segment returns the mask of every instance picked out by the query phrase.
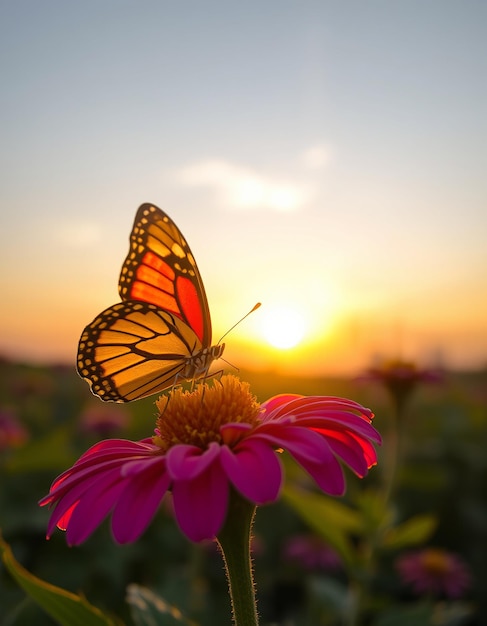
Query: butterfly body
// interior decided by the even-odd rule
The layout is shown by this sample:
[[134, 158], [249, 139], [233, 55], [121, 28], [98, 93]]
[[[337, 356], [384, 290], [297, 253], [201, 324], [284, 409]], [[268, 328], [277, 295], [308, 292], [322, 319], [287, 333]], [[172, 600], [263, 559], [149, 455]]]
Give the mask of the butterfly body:
[[144, 204], [138, 210], [130, 237], [130, 249], [122, 268], [119, 281], [119, 291], [122, 301], [108, 308], [99, 315], [84, 330], [79, 341], [77, 366], [79, 374], [89, 383], [94, 394], [106, 401], [126, 402], [160, 392], [186, 380], [193, 381], [206, 376], [213, 361], [221, 356], [225, 344], [211, 345], [211, 320], [203, 283], [191, 250], [177, 227], [165, 213], [153, 205]]

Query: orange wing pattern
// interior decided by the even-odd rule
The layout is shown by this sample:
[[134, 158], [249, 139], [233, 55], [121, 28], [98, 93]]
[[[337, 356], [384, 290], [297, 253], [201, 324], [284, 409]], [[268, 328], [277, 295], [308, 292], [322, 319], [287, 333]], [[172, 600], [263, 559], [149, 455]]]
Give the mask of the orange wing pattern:
[[211, 343], [211, 320], [204, 287], [196, 263], [189, 247], [176, 225], [166, 214], [156, 207], [149, 204], [144, 204], [138, 209], [130, 238], [130, 249], [121, 271], [119, 282], [119, 292], [122, 300], [140, 300], [154, 304], [176, 315], [190, 326], [198, 336], [203, 345]]
[[122, 267], [118, 290], [123, 301], [106, 309], [85, 328], [79, 341], [77, 367], [79, 373], [89, 384], [93, 393], [106, 401], [126, 402], [154, 394], [186, 380], [194, 380], [206, 376], [212, 362], [221, 356], [225, 344], [211, 346], [211, 321], [204, 287], [191, 250], [177, 227], [167, 215], [155, 206], [144, 203], [138, 210], [130, 238], [130, 250]]

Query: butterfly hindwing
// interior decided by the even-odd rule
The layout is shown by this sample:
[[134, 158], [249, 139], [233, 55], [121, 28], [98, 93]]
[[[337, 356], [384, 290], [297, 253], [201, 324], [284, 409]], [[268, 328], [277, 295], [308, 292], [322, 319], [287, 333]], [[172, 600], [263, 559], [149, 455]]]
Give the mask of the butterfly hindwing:
[[206, 296], [202, 280], [190, 248], [176, 225], [161, 209], [149, 204], [143, 204], [138, 208], [130, 238], [130, 249], [122, 268], [119, 281], [119, 292], [122, 300], [139, 300], [151, 303], [166, 311], [174, 314], [191, 327], [199, 338], [203, 346], [209, 346], [211, 341], [211, 320]]
[[141, 398], [158, 392], [174, 384], [180, 374], [184, 380], [183, 374], [191, 357], [201, 352], [202, 346], [199, 339], [189, 326], [174, 315], [151, 304], [138, 301], [128, 301], [116, 304], [103, 311], [92, 323], [85, 328], [79, 343], [77, 368], [80, 375], [88, 381], [94, 394], [103, 400], [123, 402]]

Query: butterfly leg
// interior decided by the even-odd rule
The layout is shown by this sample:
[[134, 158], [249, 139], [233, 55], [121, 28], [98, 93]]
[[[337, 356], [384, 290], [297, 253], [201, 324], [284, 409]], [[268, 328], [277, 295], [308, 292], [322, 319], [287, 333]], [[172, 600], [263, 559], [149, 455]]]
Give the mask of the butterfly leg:
[[[182, 383], [185, 379], [184, 377], [179, 375], [179, 373], [176, 373], [174, 381], [171, 387], [163, 394], [167, 399], [166, 405], [165, 406], [161, 414], [161, 418], [163, 416], [169, 404], [173, 391], [178, 388], [182, 388], [183, 387]], [[180, 378], [182, 382], [179, 382]]]
[[221, 380], [222, 374], [223, 376], [224, 371], [225, 370], [221, 369], [208, 376], [208, 378], [211, 378], [215, 380], [222, 385]]

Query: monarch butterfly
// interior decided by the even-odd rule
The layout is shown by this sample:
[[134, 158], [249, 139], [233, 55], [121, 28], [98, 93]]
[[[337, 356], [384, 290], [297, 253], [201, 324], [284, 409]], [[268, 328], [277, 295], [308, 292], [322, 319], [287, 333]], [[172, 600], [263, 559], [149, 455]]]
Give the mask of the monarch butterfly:
[[84, 330], [79, 341], [77, 363], [78, 372], [89, 384], [93, 393], [104, 401], [127, 402], [154, 394], [185, 380], [195, 380], [207, 375], [211, 363], [222, 355], [225, 344], [211, 345], [211, 320], [204, 286], [194, 258], [189, 247], [177, 226], [163, 211], [151, 204], [143, 204], [138, 209], [130, 237], [130, 249], [122, 267], [119, 282], [119, 293], [122, 301], [104, 310]]

